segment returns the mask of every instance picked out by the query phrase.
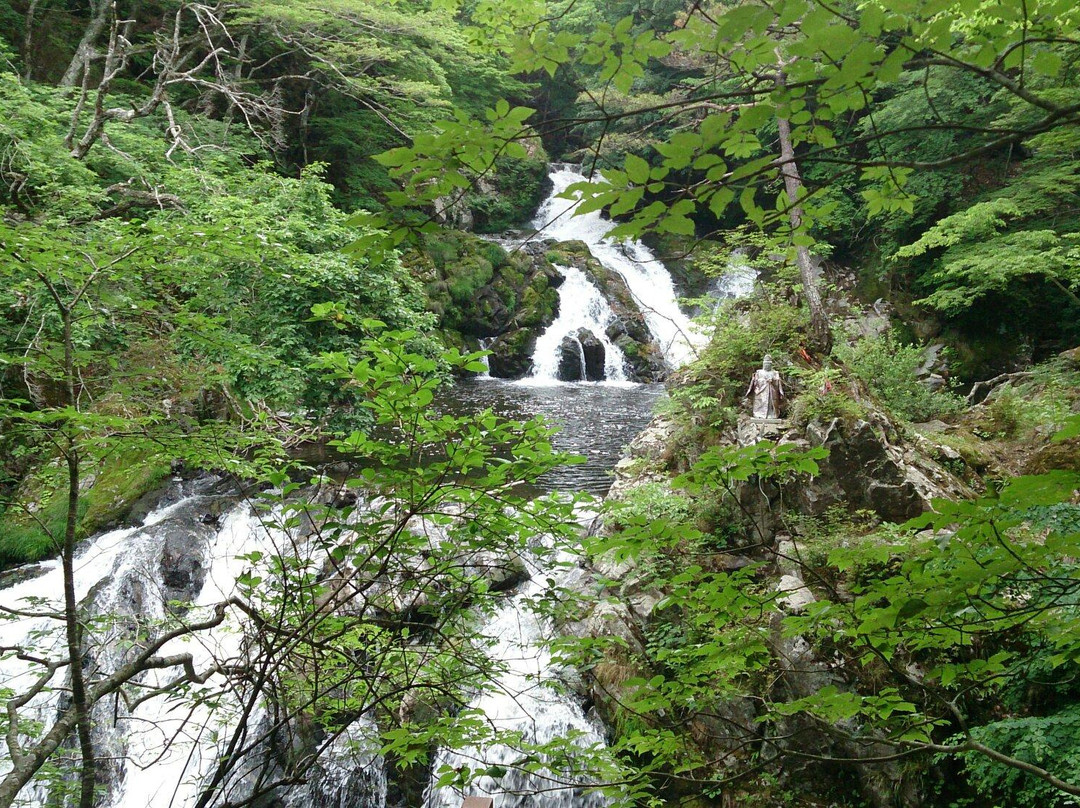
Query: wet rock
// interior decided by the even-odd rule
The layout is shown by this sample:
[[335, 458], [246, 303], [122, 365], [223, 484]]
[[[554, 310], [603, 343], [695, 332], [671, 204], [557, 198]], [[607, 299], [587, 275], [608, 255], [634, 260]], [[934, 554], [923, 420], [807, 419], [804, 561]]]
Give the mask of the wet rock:
[[584, 357], [585, 373], [587, 381], [602, 381], [605, 377], [605, 349], [603, 344], [597, 336], [587, 329], [580, 329], [577, 333], [577, 338], [581, 346]]
[[602, 381], [606, 377], [605, 368], [606, 351], [602, 342], [592, 331], [583, 328], [564, 337], [559, 346], [559, 361], [556, 377], [563, 381]]
[[538, 329], [528, 328], [519, 328], [498, 336], [488, 347], [491, 352], [489, 358], [489, 371], [491, 376], [498, 378], [522, 378], [528, 374], [532, 366], [532, 357], [539, 334]]
[[580, 341], [573, 335], [566, 335], [560, 343], [558, 350], [558, 363], [556, 375], [560, 381], [570, 382], [581, 381], [585, 378], [584, 358]]
[[[165, 532], [159, 565], [166, 600], [186, 603], [192, 602], [202, 588], [206, 572], [204, 560], [207, 545], [214, 535], [218, 517], [209, 513], [203, 513], [195, 524], [185, 520], [170, 520], [158, 526]], [[204, 519], [209, 516], [213, 521], [208, 524]]]

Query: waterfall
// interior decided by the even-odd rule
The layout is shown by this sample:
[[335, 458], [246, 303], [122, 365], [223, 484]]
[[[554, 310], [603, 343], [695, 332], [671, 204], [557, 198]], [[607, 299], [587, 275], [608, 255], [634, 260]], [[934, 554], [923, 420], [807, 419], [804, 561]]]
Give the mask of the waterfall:
[[[556, 266], [565, 279], [559, 288], [559, 312], [557, 318], [538, 338], [534, 352], [532, 373], [525, 382], [549, 384], [558, 381], [561, 342], [567, 337], [577, 340], [576, 333], [582, 329], [590, 331], [604, 347], [604, 379], [611, 382], [628, 382], [624, 352], [608, 337], [606, 330], [616, 321], [616, 315], [598, 288], [576, 267]], [[578, 347], [581, 352], [581, 378], [586, 379], [584, 350], [578, 341]]]
[[735, 250], [732, 254], [727, 267], [723, 274], [718, 277], [710, 294], [716, 301], [715, 311], [726, 300], [745, 298], [753, 294], [755, 284], [760, 274], [757, 270], [747, 263], [744, 254], [739, 250]]
[[[492, 378], [490, 374], [490, 366], [489, 355], [485, 354], [479, 360], [483, 365], [485, 369], [480, 373], [476, 375], [478, 379], [488, 379]], [[480, 351], [486, 351], [491, 343], [491, 338], [482, 338], [478, 339]]]
[[[502, 661], [506, 667], [487, 690], [476, 697], [469, 706], [483, 714], [492, 727], [500, 731], [519, 732], [524, 743], [544, 743], [576, 735], [575, 744], [586, 758], [605, 744], [599, 727], [585, 716], [577, 702], [552, 686], [556, 677], [542, 639], [552, 628], [531, 610], [528, 602], [542, 593], [546, 587], [563, 585], [572, 573], [566, 567], [568, 556], [561, 553], [559, 558], [535, 570], [520, 592], [496, 612], [482, 633], [494, 640], [491, 657]], [[440, 751], [434, 763], [432, 779], [425, 796], [424, 808], [460, 808], [463, 796], [492, 796], [495, 808], [601, 808], [609, 803], [600, 793], [584, 791], [585, 783], [551, 770], [544, 773], [526, 773], [514, 768], [522, 759], [523, 751], [501, 745]], [[497, 770], [497, 776], [485, 774], [463, 793], [452, 787], [435, 788], [441, 767]]]
[[[76, 558], [76, 595], [95, 619], [85, 641], [86, 664], [103, 673], [118, 669], [137, 648], [137, 631], [150, 629], [165, 619], [181, 585], [193, 605], [183, 618], [190, 624], [206, 617], [212, 606], [234, 593], [237, 578], [251, 566], [244, 557], [253, 552], [278, 553], [288, 536], [266, 525], [247, 503], [234, 504], [216, 527], [206, 511], [207, 495], [194, 494], [151, 513], [142, 526], [113, 530], [92, 539]], [[147, 699], [128, 711], [120, 699], [100, 701], [94, 708], [99, 777], [108, 785], [97, 804], [111, 808], [185, 808], [196, 803], [205, 780], [240, 724], [241, 687], [217, 675], [172, 697]], [[374, 744], [375, 723], [362, 717], [326, 745], [306, 784], [279, 790], [285, 808], [384, 808], [387, 790], [384, 764]], [[190, 653], [196, 671], [205, 670], [212, 661], [244, 663], [244, 633], [234, 614], [221, 625], [192, 637], [179, 637], [162, 647], [159, 655]], [[59, 610], [63, 587], [62, 569], [57, 561], [40, 564], [40, 574], [0, 591], [0, 606], [40, 612]], [[3, 646], [29, 646], [42, 656], [66, 657], [63, 623], [50, 617], [25, 617], [3, 622]], [[61, 676], [20, 711], [25, 720], [48, 726], [56, 719], [66, 681]], [[273, 758], [267, 750], [247, 756], [226, 784], [229, 797], [242, 797]], [[22, 692], [35, 681], [35, 665], [8, 655], [0, 657], [0, 687]], [[49, 796], [48, 783], [36, 782], [20, 793], [20, 804], [32, 808], [62, 803]], [[174, 680], [178, 671], [149, 669], [136, 681], [147, 692]], [[261, 734], [264, 717], [258, 709], [246, 719], [250, 737]], [[10, 769], [10, 762], [0, 754], [0, 776]], [[186, 578], [177, 569], [198, 572]]]
[[573, 215], [579, 203], [559, 197], [570, 185], [587, 180], [578, 167], [553, 163], [549, 177], [553, 185], [552, 193], [541, 205], [532, 224], [543, 237], [561, 241], [580, 240], [586, 243], [594, 257], [605, 267], [618, 273], [625, 281], [669, 364], [677, 368], [694, 357], [703, 340], [695, 330], [689, 318], [679, 307], [673, 282], [668, 271], [644, 244], [633, 240], [616, 242], [606, 236], [616, 225], [596, 211], [581, 215]]
[[[91, 540], [75, 559], [75, 594], [80, 603], [91, 597], [95, 616], [128, 615], [137, 614], [140, 620], [152, 620], [163, 615], [164, 605], [160, 567], [162, 549], [168, 533], [167, 521], [203, 498], [197, 493], [153, 510], [139, 527], [127, 527], [106, 532]], [[63, 612], [63, 572], [58, 560], [50, 560], [38, 566], [38, 574], [0, 591], [0, 606], [27, 612]], [[46, 616], [17, 618], [3, 623], [4, 646], [33, 648], [35, 655], [61, 659], [67, 656], [63, 622]], [[105, 620], [103, 633], [88, 632], [86, 652], [89, 664], [108, 671], [128, 647], [125, 628], [132, 627], [127, 618], [115, 621]], [[24, 721], [49, 726], [56, 717], [66, 683], [62, 668], [45, 689], [20, 711]], [[17, 693], [25, 691], [38, 677], [39, 666], [11, 655], [0, 657], [0, 685]], [[48, 797], [46, 785], [38, 782], [22, 792], [28, 806], [44, 805]], [[123, 753], [125, 739], [121, 733], [95, 739], [106, 753]], [[0, 755], [0, 775], [10, 770], [10, 762]], [[98, 704], [99, 714], [106, 706]]]

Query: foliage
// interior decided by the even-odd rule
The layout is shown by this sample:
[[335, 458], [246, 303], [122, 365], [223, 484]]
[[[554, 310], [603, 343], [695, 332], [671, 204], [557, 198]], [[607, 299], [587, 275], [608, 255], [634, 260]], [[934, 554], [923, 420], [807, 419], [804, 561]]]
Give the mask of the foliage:
[[[0, 568], [37, 561], [54, 556], [60, 551], [56, 538], [62, 535], [68, 507], [59, 467], [47, 466], [38, 470], [0, 509]], [[122, 517], [130, 504], [159, 485], [171, 469], [155, 452], [143, 449], [109, 455], [95, 464], [88, 461], [83, 477], [91, 482], [80, 499], [77, 538], [83, 539], [113, 524]]]
[[[1080, 705], [1074, 704], [1052, 715], [1002, 719], [976, 729], [974, 736], [981, 742], [1026, 762], [1045, 768], [1075, 771], [1080, 764], [1080, 714]], [[966, 775], [980, 795], [1007, 804], [1031, 808], [1046, 806], [1056, 808], [1077, 804], [1076, 798], [1065, 795], [1050, 785], [1021, 771], [1001, 765], [975, 753], [967, 753], [962, 756]]]
[[[756, 706], [747, 740], [762, 732], [787, 736], [794, 718], [823, 733], [814, 754], [829, 758], [829, 737], [866, 738], [903, 754], [945, 755], [964, 762], [970, 784], [983, 799], [1017, 800], [1016, 804], [1069, 804], [1080, 788], [1072, 779], [1074, 695], [1067, 684], [1075, 677], [1078, 640], [1075, 623], [1080, 587], [1076, 562], [1080, 511], [1075, 503], [1080, 477], [1074, 471], [1011, 479], [997, 492], [970, 502], [935, 501], [935, 510], [900, 527], [884, 528], [827, 519], [809, 524], [792, 520], [801, 548], [783, 560], [797, 568], [816, 598], [799, 610], [786, 609], [776, 588], [761, 583], [753, 565], [735, 572], [712, 571], [707, 560], [681, 561], [682, 548], [695, 537], [692, 526], [664, 519], [628, 521], [619, 532], [592, 540], [589, 552], [608, 561], [636, 563], [636, 586], [664, 594], [647, 622], [651, 640], [635, 653], [615, 644], [560, 642], [560, 652], [598, 674], [616, 659], [629, 670], [607, 710], [620, 715], [615, 749], [645, 763], [659, 783], [669, 771], [694, 778], [706, 794], [729, 780], [733, 766], [767, 766], [803, 749], [778, 738], [774, 748], [724, 754], [725, 767], [712, 765], [725, 743], [749, 744], [735, 730], [708, 723], [712, 705], [750, 698]], [[677, 483], [691, 499], [722, 496], [751, 509], [756, 490], [785, 484], [797, 475], [816, 473], [815, 455], [761, 443], [755, 447], [710, 449]], [[834, 661], [824, 680], [805, 688], [785, 657], [787, 642], [805, 642]], [[685, 734], [665, 721], [677, 713]], [[675, 563], [642, 563], [657, 554]], [[1012, 716], [991, 707], [1003, 698]]]
[[674, 416], [683, 433], [678, 442], [696, 453], [695, 447], [708, 446], [708, 436], [733, 421], [733, 413], [744, 395], [748, 381], [766, 353], [770, 353], [778, 367], [786, 366], [803, 343], [807, 321], [805, 312], [786, 302], [775, 289], [746, 301], [727, 302], [705, 319], [704, 329], [710, 341], [685, 371], [684, 381], [669, 393]]
[[875, 393], [888, 409], [901, 418], [911, 421], [925, 421], [958, 413], [964, 404], [959, 396], [947, 391], [932, 391], [918, 379], [918, 371], [924, 360], [924, 351], [917, 346], [902, 344], [893, 336], [863, 338], [850, 347], [842, 345], [836, 349], [837, 356], [848, 365], [853, 373]]
[[839, 368], [824, 368], [820, 370], [804, 370], [796, 366], [791, 369], [792, 375], [799, 380], [802, 390], [791, 403], [788, 416], [794, 424], [804, 425], [815, 419], [825, 422], [835, 418], [850, 422], [862, 417], [868, 412], [852, 395], [846, 380]]

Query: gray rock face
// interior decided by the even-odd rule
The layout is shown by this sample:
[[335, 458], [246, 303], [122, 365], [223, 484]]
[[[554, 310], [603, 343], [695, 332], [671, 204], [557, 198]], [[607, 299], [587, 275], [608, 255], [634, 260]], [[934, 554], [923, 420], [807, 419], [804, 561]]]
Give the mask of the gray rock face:
[[[814, 479], [801, 478], [778, 486], [774, 480], [751, 478], [736, 491], [742, 511], [754, 525], [745, 535], [754, 537], [753, 549], [720, 551], [709, 558], [713, 568], [735, 571], [757, 561], [754, 579], [768, 586], [773, 598], [768, 644], [774, 674], [765, 697], [782, 701], [803, 698], [829, 685], [843, 690], [852, 686], [850, 675], [839, 658], [821, 652], [806, 636], [790, 636], [781, 630], [784, 615], [804, 613], [818, 600], [832, 595], [804, 571], [811, 561], [804, 537], [791, 530], [791, 514], [822, 515], [830, 506], [873, 510], [883, 519], [902, 521], [923, 511], [932, 497], [960, 498], [967, 493], [963, 484], [942, 464], [926, 439], [905, 439], [884, 414], [873, 412], [860, 421], [811, 422], [804, 430], [781, 420], [764, 424], [741, 423], [722, 438], [730, 446], [766, 439], [799, 447], [824, 446], [831, 454], [819, 463], [821, 473]], [[852, 721], [838, 725], [839, 733], [831, 732], [816, 721], [797, 714], [766, 724], [758, 723], [755, 698], [741, 697], [716, 699], [685, 717], [685, 736], [710, 757], [738, 767], [742, 750], [754, 745], [775, 752], [793, 752], [776, 776], [794, 790], [813, 789], [809, 784], [844, 782], [874, 808], [911, 808], [926, 804], [918, 779], [897, 762], [886, 760], [889, 749]], [[629, 694], [628, 680], [654, 674], [640, 651], [657, 617], [655, 584], [632, 559], [595, 558], [572, 588], [602, 595], [593, 609], [566, 630], [584, 636], [621, 638], [625, 652], [607, 655], [587, 685], [599, 715], [609, 719], [618, 712], [611, 706]], [[617, 465], [609, 498], [623, 498], [638, 485], [670, 483], [674, 426], [660, 417], [631, 443], [626, 457]], [[848, 761], [841, 768], [803, 758], [822, 756]]]
[[602, 342], [592, 331], [583, 328], [564, 337], [559, 347], [559, 362], [557, 374], [560, 381], [602, 381], [606, 378], [605, 367], [606, 352]]
[[829, 449], [829, 457], [821, 463], [821, 475], [806, 489], [813, 489], [803, 502], [809, 512], [817, 514], [833, 504], [846, 503], [850, 509], [869, 508], [886, 520], [903, 521], [922, 513], [928, 505], [916, 486], [907, 476], [899, 463], [890, 453], [884, 436], [867, 421], [860, 420], [849, 426], [837, 418], [827, 425], [812, 423], [806, 427], [809, 443]]

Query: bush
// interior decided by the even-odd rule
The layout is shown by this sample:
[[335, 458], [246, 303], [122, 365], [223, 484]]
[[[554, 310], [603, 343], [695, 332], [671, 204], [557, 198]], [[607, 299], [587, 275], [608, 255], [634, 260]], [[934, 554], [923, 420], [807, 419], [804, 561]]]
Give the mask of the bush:
[[839, 345], [833, 353], [848, 365], [854, 374], [866, 384], [893, 414], [905, 420], [919, 422], [956, 414], [964, 407], [962, 397], [946, 391], [933, 392], [918, 380], [917, 371], [924, 359], [923, 350], [916, 345], [900, 343], [894, 336], [865, 338], [852, 345]]
[[867, 410], [847, 393], [840, 371], [834, 368], [827, 368], [820, 370], [809, 370], [793, 367], [790, 372], [800, 381], [803, 391], [792, 401], [788, 416], [795, 425], [802, 426], [813, 420], [828, 421], [834, 418], [839, 418], [845, 421], [853, 421], [864, 416]]
[[[1075, 772], [1080, 766], [1080, 705], [1074, 704], [1053, 715], [1011, 718], [973, 729], [973, 736], [982, 743], [1033, 764], [1067, 772]], [[1022, 808], [1060, 808], [1077, 805], [1077, 801], [1049, 784], [1017, 769], [999, 764], [978, 753], [968, 753], [963, 756], [967, 777], [980, 795], [987, 800], [984, 804], [1005, 804]]]

